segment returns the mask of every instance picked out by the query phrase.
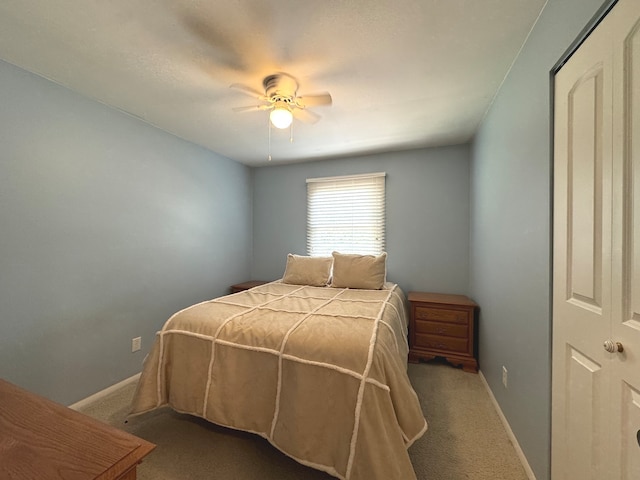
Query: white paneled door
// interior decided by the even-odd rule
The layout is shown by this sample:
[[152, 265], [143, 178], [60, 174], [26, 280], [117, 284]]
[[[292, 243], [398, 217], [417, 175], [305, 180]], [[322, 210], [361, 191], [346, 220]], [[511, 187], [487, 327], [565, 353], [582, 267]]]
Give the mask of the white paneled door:
[[591, 479], [640, 479], [640, 0], [620, 0], [555, 76], [554, 147], [554, 268], [552, 406], [552, 480]]

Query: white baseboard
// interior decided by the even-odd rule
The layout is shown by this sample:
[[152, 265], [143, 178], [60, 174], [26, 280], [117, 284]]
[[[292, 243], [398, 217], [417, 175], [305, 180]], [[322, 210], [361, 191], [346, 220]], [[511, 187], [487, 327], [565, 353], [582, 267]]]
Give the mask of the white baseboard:
[[96, 393], [69, 406], [72, 410], [78, 410], [106, 396], [116, 390], [125, 386], [130, 383], [136, 382], [142, 374], [138, 373], [107, 388]]
[[496, 411], [503, 424], [509, 438], [513, 445], [526, 473], [527, 477], [531, 480], [536, 480], [536, 478], [516, 438], [493, 393], [489, 385], [481, 371], [478, 372], [478, 373], [488, 393]]

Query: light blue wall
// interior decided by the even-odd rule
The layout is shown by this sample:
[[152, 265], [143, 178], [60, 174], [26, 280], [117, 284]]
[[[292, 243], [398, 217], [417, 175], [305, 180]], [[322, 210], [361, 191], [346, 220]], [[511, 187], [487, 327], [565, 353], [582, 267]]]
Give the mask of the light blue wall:
[[287, 253], [306, 254], [306, 178], [378, 172], [386, 172], [386, 232], [388, 279], [397, 283], [407, 292], [413, 290], [467, 294], [468, 290], [469, 220], [469, 147], [464, 145], [442, 148], [424, 149], [281, 166], [269, 166], [253, 169], [254, 195], [253, 211], [254, 215], [253, 278], [268, 279], [280, 278], [284, 272]]
[[[471, 181], [471, 236], [470, 287], [472, 296], [481, 306], [479, 344], [480, 366], [538, 480], [548, 479], [550, 475], [550, 399], [551, 393], [550, 246], [551, 226], [550, 85], [549, 72], [601, 5], [603, 0], [550, 0], [483, 122], [472, 146]], [[502, 388], [502, 365], [508, 369], [508, 389]]]
[[[0, 64], [0, 377], [68, 405], [140, 371], [141, 363], [157, 331], [170, 314], [192, 303], [226, 293], [229, 285], [249, 277], [251, 256], [251, 169], [160, 131], [137, 120], [1, 61]], [[131, 338], [142, 336], [143, 351], [131, 354]]]

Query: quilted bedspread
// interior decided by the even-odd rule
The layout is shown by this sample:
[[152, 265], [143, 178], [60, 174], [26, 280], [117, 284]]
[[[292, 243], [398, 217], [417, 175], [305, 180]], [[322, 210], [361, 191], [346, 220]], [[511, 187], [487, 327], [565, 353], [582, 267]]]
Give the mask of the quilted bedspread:
[[193, 305], [173, 315], [159, 333], [144, 366], [133, 401], [132, 414], [139, 414], [167, 405], [177, 411], [196, 415], [217, 424], [261, 435], [283, 452], [301, 463], [326, 472], [338, 478], [353, 480], [410, 480], [416, 477], [406, 449], [428, 429], [419, 402], [407, 376], [407, 327], [404, 295], [397, 285], [387, 284], [383, 290], [361, 290], [303, 286], [273, 282], [249, 290]]

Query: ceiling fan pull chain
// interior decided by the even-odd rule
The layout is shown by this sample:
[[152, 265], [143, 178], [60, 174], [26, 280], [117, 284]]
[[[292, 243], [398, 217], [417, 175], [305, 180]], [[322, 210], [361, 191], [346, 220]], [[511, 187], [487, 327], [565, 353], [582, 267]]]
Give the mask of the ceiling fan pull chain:
[[293, 121], [290, 126], [290, 143], [293, 143]]
[[268, 119], [268, 161], [270, 161], [272, 160], [271, 153], [271, 123]]

